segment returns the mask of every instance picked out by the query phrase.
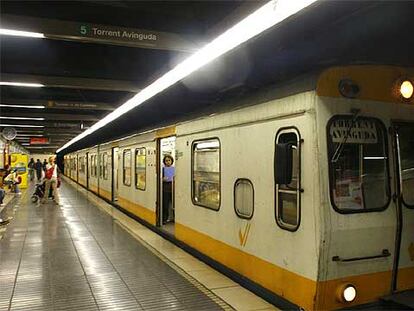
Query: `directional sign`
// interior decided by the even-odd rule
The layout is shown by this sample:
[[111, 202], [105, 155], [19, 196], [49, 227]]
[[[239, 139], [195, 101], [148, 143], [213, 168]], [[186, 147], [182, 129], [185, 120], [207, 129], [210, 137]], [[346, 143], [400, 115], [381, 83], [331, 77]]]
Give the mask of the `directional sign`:
[[49, 39], [79, 41], [84, 42], [93, 42], [106, 44], [119, 45], [143, 48], [194, 52], [199, 48], [194, 42], [193, 38], [186, 38], [185, 36], [173, 33], [155, 31], [151, 30], [128, 28], [115, 26], [94, 24], [47, 19], [5, 14], [2, 14], [2, 28], [21, 30], [42, 33]]

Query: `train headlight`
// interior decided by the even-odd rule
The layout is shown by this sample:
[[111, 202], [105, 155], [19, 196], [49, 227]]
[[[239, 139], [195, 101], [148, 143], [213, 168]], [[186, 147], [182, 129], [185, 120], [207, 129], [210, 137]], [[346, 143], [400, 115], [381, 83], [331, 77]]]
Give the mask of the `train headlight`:
[[413, 92], [414, 90], [412, 82], [408, 80], [405, 80], [401, 83], [400, 88], [400, 92], [401, 96], [405, 99], [409, 99], [413, 96]]
[[355, 286], [351, 284], [344, 284], [338, 288], [337, 297], [340, 302], [347, 303], [353, 302], [355, 300], [357, 293]]

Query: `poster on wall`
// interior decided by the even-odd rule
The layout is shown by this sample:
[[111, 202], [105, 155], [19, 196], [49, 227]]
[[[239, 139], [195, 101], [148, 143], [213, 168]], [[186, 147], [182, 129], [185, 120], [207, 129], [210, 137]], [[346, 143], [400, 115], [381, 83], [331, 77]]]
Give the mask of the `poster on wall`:
[[13, 153], [11, 155], [11, 168], [15, 170], [16, 167], [18, 175], [22, 177], [22, 181], [19, 187], [23, 189], [28, 187], [28, 171], [27, 169], [28, 161], [29, 156], [25, 154]]

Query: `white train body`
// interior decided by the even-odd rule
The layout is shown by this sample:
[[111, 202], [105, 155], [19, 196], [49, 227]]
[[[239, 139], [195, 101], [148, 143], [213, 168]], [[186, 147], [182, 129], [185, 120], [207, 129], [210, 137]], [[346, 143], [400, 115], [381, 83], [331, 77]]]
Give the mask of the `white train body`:
[[[321, 74], [316, 86], [297, 92], [292, 84], [287, 88], [290, 94], [269, 100], [258, 97], [256, 105], [175, 125], [169, 128], [147, 132], [65, 155], [65, 174], [152, 226], [164, 227], [162, 221], [162, 155], [174, 153], [174, 237], [240, 276], [244, 277], [272, 293], [305, 309], [332, 309], [371, 302], [391, 293], [414, 288], [414, 157], [410, 155], [414, 134], [414, 101], [396, 97], [392, 84], [402, 76], [413, 80], [413, 69], [381, 66], [351, 66], [330, 69]], [[73, 171], [73, 160], [86, 155], [96, 155], [106, 173], [88, 177], [83, 184], [84, 174]], [[284, 173], [280, 160], [292, 171], [288, 184], [276, 182]], [[172, 141], [163, 142], [162, 138], [174, 136], [174, 149], [162, 149]], [[356, 291], [356, 297], [350, 302], [345, 290]], [[278, 158], [284, 152], [292, 158]]]

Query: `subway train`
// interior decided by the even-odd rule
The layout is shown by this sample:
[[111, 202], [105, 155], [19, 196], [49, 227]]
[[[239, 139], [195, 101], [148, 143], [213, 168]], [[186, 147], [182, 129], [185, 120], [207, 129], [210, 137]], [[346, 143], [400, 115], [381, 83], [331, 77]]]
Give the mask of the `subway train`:
[[[65, 175], [157, 231], [163, 231], [216, 266], [239, 278], [283, 306], [287, 303], [306, 310], [340, 309], [371, 303], [390, 295], [414, 289], [414, 100], [413, 96], [414, 68], [379, 65], [349, 65], [328, 68], [316, 73], [301, 77], [242, 99], [239, 106], [226, 111], [147, 131], [66, 154], [64, 158]], [[167, 154], [173, 157], [172, 201], [166, 206], [162, 196], [167, 196], [163, 159]]]

